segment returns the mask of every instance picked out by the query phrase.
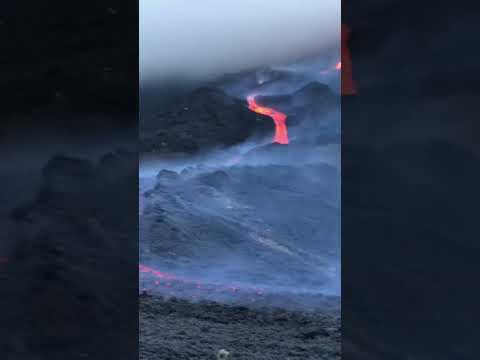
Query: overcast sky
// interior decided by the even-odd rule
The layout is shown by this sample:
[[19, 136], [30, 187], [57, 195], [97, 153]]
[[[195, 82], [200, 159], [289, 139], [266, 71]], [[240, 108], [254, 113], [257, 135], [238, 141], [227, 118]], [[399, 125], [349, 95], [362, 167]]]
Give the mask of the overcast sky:
[[283, 63], [303, 56], [318, 53], [327, 48], [338, 46], [340, 37], [340, 0], [140, 0], [140, 77], [142, 81], [171, 77], [179, 75], [188, 78], [201, 78], [226, 72], [233, 72], [265, 64]]

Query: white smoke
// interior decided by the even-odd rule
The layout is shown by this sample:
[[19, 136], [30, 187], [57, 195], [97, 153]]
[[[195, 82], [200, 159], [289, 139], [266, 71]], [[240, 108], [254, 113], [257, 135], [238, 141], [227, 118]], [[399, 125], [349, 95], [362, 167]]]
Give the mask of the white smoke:
[[277, 64], [296, 60], [302, 57], [318, 54], [325, 50], [337, 47], [340, 41], [340, 0], [228, 0], [140, 0], [140, 81], [155, 80], [180, 76], [186, 78], [201, 79], [227, 72], [236, 72], [267, 64]]

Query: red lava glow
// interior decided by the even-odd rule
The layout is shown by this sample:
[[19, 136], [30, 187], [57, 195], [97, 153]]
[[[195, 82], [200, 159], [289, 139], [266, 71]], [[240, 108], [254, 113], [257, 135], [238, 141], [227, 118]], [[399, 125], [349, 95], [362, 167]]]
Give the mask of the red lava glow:
[[[170, 274], [159, 271], [145, 265], [139, 264], [139, 272], [150, 276], [152, 280], [151, 284], [158, 288], [163, 288], [165, 292], [167, 287], [168, 289], [167, 293], [172, 296], [176, 294], [173, 289], [188, 288], [196, 290], [197, 294], [191, 294], [192, 299], [198, 298], [199, 294], [198, 292], [209, 293], [229, 293], [234, 294], [238, 293], [242, 290], [248, 293], [258, 296], [264, 296], [264, 290], [254, 286], [225, 285], [220, 285], [204, 284], [198, 281], [195, 281], [191, 279], [180, 278]], [[141, 291], [148, 291], [145, 288]]]
[[[144, 273], [149, 273], [155, 277], [156, 278], [164, 280], [175, 280], [177, 279], [173, 276], [169, 274], [158, 271], [154, 269], [141, 264], [139, 264], [139, 272]], [[158, 281], [155, 282], [158, 283]]]
[[335, 64], [335, 66], [331, 65], [328, 69], [322, 70], [320, 72], [321, 74], [326, 75], [331, 74], [335, 71], [341, 71], [342, 69], [342, 63], [343, 62], [339, 61]]
[[286, 122], [287, 118], [286, 114], [270, 108], [258, 105], [255, 100], [255, 96], [252, 95], [247, 97], [248, 105], [250, 110], [255, 112], [259, 114], [266, 115], [272, 118], [275, 124], [275, 133], [273, 141], [275, 143], [284, 144], [288, 144], [289, 142], [287, 126]]

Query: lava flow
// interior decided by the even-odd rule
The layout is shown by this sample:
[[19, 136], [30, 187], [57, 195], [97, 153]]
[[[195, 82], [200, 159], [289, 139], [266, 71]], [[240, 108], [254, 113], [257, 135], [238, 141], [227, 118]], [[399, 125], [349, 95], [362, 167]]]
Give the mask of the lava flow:
[[[220, 285], [203, 283], [192, 279], [182, 278], [166, 273], [157, 270], [145, 265], [139, 264], [139, 272], [149, 276], [152, 281], [151, 282], [141, 281], [142, 284], [152, 289], [157, 288], [159, 292], [172, 296], [185, 294], [185, 296], [189, 296], [195, 299], [199, 297], [203, 298], [207, 298], [213, 294], [240, 294], [240, 293], [252, 295], [261, 296], [264, 294], [264, 290], [254, 286], [250, 286], [245, 284], [241, 285]], [[142, 292], [147, 291], [147, 288], [142, 287]]]
[[176, 278], [172, 275], [158, 271], [154, 269], [141, 264], [139, 264], [139, 272], [144, 273], [149, 273], [155, 277], [160, 279], [167, 280], [176, 280]]
[[266, 115], [272, 118], [275, 124], [275, 133], [274, 137], [273, 142], [281, 144], [289, 144], [288, 132], [286, 122], [287, 118], [286, 114], [283, 113], [270, 108], [258, 105], [255, 100], [255, 96], [252, 95], [247, 97], [248, 105], [250, 110], [255, 112], [259, 114]]

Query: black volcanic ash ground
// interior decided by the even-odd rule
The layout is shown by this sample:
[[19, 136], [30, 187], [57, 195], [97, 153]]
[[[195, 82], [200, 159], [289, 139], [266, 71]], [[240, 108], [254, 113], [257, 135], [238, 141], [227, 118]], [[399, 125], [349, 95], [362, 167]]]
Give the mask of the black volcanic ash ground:
[[286, 359], [299, 360], [340, 359], [340, 344], [341, 340], [339, 316], [334, 314], [289, 312], [281, 309], [252, 309], [242, 306], [227, 306], [216, 303], [194, 303], [177, 299], [168, 300], [150, 296], [140, 296], [140, 360], [167, 359], [215, 359], [215, 355], [221, 348], [231, 352], [231, 360], [269, 360]]

